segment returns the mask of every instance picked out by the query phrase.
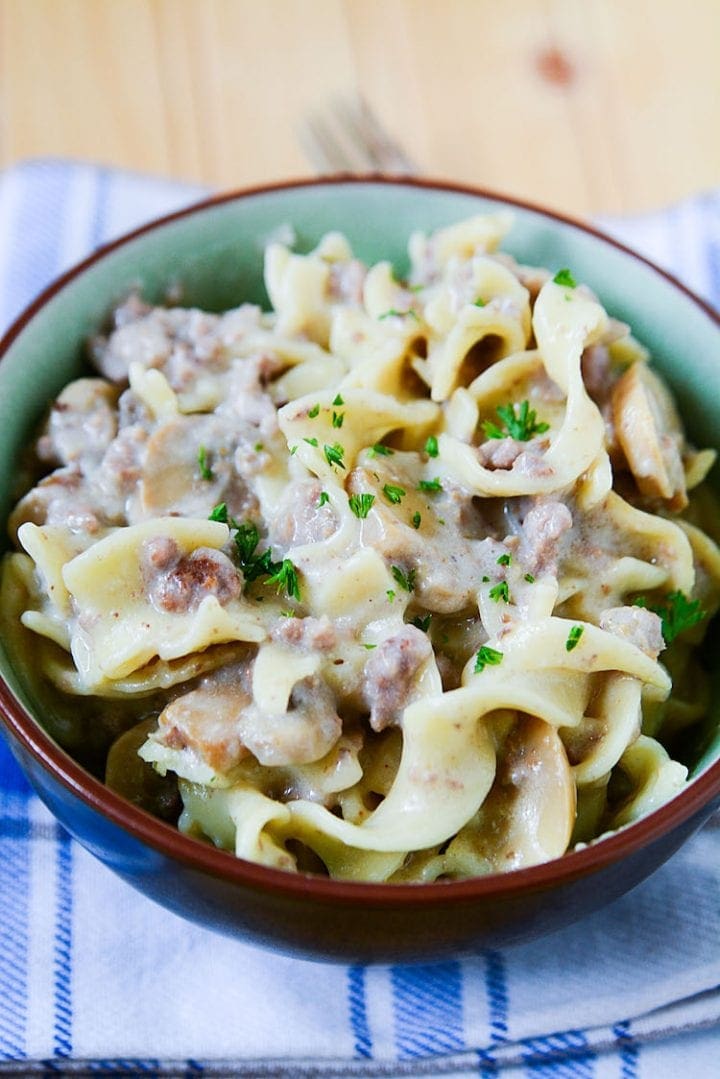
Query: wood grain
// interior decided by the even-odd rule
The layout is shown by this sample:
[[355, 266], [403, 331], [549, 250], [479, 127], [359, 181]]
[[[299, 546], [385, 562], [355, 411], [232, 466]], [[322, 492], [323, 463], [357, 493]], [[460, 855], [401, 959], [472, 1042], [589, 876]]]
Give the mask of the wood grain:
[[362, 94], [426, 173], [490, 187], [579, 214], [643, 211], [720, 183], [720, 2], [713, 0], [491, 0], [0, 0], [0, 165], [35, 156], [72, 156], [229, 187], [313, 173], [298, 139], [304, 117], [338, 97]]

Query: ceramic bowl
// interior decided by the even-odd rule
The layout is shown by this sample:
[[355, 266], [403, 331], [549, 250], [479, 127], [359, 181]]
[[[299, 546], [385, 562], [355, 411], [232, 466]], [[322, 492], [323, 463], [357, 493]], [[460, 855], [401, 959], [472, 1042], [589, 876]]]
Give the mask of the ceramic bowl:
[[[717, 402], [720, 398], [720, 329], [718, 316], [665, 273], [601, 234], [554, 214], [485, 193], [447, 184], [402, 180], [340, 178], [270, 187], [219, 197], [157, 221], [105, 247], [49, 287], [11, 328], [0, 348], [0, 457], [6, 464], [0, 483], [0, 512], [4, 520], [17, 493], [12, 490], [13, 466], [47, 402], [83, 370], [83, 342], [131, 287], [139, 285], [147, 298], [160, 302], [169, 283], [182, 283], [185, 302], [219, 311], [243, 300], [263, 301], [261, 249], [278, 225], [291, 223], [304, 250], [329, 229], [342, 229], [361, 258], [390, 257], [403, 272], [407, 237], [413, 229], [430, 230], [478, 212], [511, 206], [516, 222], [505, 248], [524, 262], [553, 267], [566, 266], [593, 287], [611, 314], [630, 323], [674, 388], [694, 442], [718, 447]], [[297, 954], [330, 959], [384, 961], [444, 958], [525, 939], [556, 929], [612, 901], [651, 873], [695, 831], [720, 803], [720, 736], [715, 737], [695, 765], [693, 781], [672, 801], [635, 824], [591, 846], [543, 865], [467, 881], [418, 885], [355, 884], [289, 874], [251, 864], [189, 838], [123, 800], [77, 764], [43, 729], [43, 712], [30, 687], [2, 653], [1, 721], [14, 753], [36, 791], [67, 830], [104, 863], [152, 899], [205, 926]]]

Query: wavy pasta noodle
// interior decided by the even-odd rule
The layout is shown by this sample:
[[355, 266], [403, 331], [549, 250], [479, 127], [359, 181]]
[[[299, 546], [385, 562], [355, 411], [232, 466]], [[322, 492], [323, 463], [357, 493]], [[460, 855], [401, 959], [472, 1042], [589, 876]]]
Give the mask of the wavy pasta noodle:
[[551, 859], [637, 819], [674, 795], [688, 781], [688, 732], [700, 738], [709, 692], [697, 649], [720, 600], [720, 550], [704, 525], [716, 510], [706, 479], [715, 453], [690, 446], [672, 398], [645, 350], [570, 271], [523, 266], [498, 249], [512, 219], [502, 215], [478, 217], [409, 241], [410, 275], [400, 281], [388, 261], [366, 267], [335, 232], [306, 255], [274, 242], [266, 251], [265, 276], [272, 311], [246, 304], [222, 314], [150, 305], [131, 295], [89, 349], [97, 373], [68, 385], [51, 407], [33, 449], [40, 478], [15, 507], [8, 526], [18, 549], [4, 559], [3, 629], [19, 664], [32, 652], [36, 679], [57, 717], [50, 729], [81, 758], [88, 744], [109, 785], [199, 839], [265, 865], [351, 880], [423, 882], [505, 871]]

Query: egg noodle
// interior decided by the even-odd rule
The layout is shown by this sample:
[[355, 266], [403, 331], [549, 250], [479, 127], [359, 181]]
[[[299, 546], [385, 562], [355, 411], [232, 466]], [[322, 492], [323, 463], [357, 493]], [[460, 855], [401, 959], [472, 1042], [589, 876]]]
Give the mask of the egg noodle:
[[497, 213], [409, 239], [410, 274], [401, 282], [387, 261], [365, 268], [339, 233], [328, 234], [308, 256], [274, 242], [266, 250], [265, 281], [273, 312], [248, 304], [219, 315], [128, 300], [115, 312], [113, 329], [91, 343], [99, 376], [70, 383], [52, 407], [33, 452], [44, 477], [20, 500], [9, 521], [18, 549], [6, 557], [3, 578], [4, 633], [16, 655], [24, 653], [58, 698], [74, 700], [112, 740], [132, 726], [142, 765], [178, 780], [180, 829], [257, 863], [351, 880], [416, 882], [470, 877], [543, 862], [647, 814], [685, 786], [688, 769], [669, 755], [705, 716], [708, 688], [696, 651], [720, 597], [720, 552], [708, 534], [716, 504], [703, 482], [715, 455], [688, 445], [668, 389], [650, 366], [646, 351], [572, 274], [522, 266], [497, 249], [512, 220]]

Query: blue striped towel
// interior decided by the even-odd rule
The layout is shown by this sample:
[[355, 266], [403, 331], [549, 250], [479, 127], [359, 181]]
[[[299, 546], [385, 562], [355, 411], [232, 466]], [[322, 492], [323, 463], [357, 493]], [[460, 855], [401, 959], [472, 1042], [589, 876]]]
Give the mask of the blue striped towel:
[[[490, 1075], [670, 1079], [718, 1075], [720, 996], [720, 828], [709, 824], [668, 864], [626, 898], [553, 937], [507, 951], [483, 951], [470, 960], [415, 967], [323, 966], [281, 957], [191, 926], [140, 896], [69, 839], [29, 790], [0, 738], [0, 1074], [98, 1074], [292, 1076]], [[199, 188], [59, 161], [38, 161], [0, 173], [0, 325], [3, 329], [45, 283], [101, 242], [157, 214], [184, 205], [204, 193]], [[720, 304], [720, 192], [635, 220], [604, 220], [604, 226], [665, 264], [701, 293]]]

